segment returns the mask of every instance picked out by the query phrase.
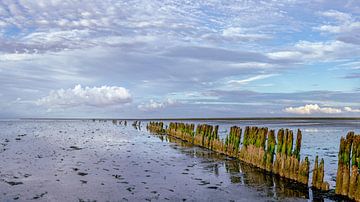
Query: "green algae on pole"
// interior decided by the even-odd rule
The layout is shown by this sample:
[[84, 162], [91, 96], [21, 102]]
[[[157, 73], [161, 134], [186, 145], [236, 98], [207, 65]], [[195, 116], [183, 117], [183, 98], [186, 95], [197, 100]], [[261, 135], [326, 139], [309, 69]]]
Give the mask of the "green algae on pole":
[[346, 138], [344, 151], [343, 156], [344, 160], [344, 164], [342, 178], [342, 182], [343, 182], [341, 190], [341, 195], [347, 196], [348, 194], [349, 189], [350, 173], [350, 165], [351, 151], [354, 134], [353, 132], [350, 132], [347, 136]]
[[298, 179], [297, 181], [303, 184], [306, 184], [307, 186], [309, 179], [310, 163], [307, 156], [306, 158], [305, 156], [305, 159], [301, 161], [299, 168], [299, 172]]
[[290, 178], [291, 170], [291, 158], [293, 146], [293, 134], [292, 130], [288, 130], [287, 134], [286, 145], [285, 165], [285, 170], [284, 175], [286, 178]]
[[229, 153], [230, 156], [237, 156], [238, 152], [239, 152], [241, 137], [242, 130], [241, 128], [236, 126], [232, 126], [230, 129], [230, 132], [228, 136], [226, 136], [225, 140], [225, 144], [226, 152]]
[[250, 127], [248, 126], [246, 126], [244, 133], [244, 135], [243, 146], [246, 147], [249, 145], [249, 135]]
[[281, 154], [283, 142], [284, 130], [285, 129], [282, 129], [278, 130], [276, 152], [276, 158], [274, 162], [273, 168], [273, 172], [276, 174], [278, 174], [281, 166]]
[[338, 165], [335, 193], [339, 195], [345, 196], [356, 201], [360, 201], [360, 178], [359, 174], [360, 160], [360, 135], [355, 135], [354, 132], [350, 132], [345, 136], [347, 138], [341, 137], [338, 158], [339, 158]]
[[[255, 146], [255, 153], [254, 164], [257, 164], [257, 168], [258, 167], [262, 169], [266, 169], [266, 153], [265, 149], [268, 131], [268, 128], [260, 128], [258, 134]], [[257, 156], [256, 154], [257, 152]]]
[[341, 137], [340, 142], [340, 144], [338, 156], [338, 167], [336, 181], [335, 193], [341, 195], [341, 193], [343, 181], [342, 175], [344, 167], [345, 161], [344, 157], [343, 159], [344, 154], [345, 142], [345, 138], [343, 137]]
[[302, 137], [302, 133], [300, 129], [298, 129], [297, 134], [297, 136], [295, 148], [293, 155], [299, 160], [300, 160], [300, 155], [301, 145]]
[[274, 158], [276, 142], [275, 136], [275, 132], [274, 130], [270, 130], [268, 134], [267, 146], [266, 153], [266, 170], [269, 172], [271, 172], [273, 167]]
[[318, 162], [318, 156], [316, 156], [314, 165], [312, 181], [312, 187], [316, 189], [325, 191], [329, 190], [329, 183], [325, 181], [324, 183], [324, 161], [322, 158], [320, 164]]
[[301, 147], [302, 135], [301, 131], [298, 128], [296, 139], [295, 147], [290, 158], [291, 163], [290, 164], [290, 179], [297, 180], [299, 173], [299, 167], [301, 162], [300, 161], [300, 155]]
[[318, 156], [316, 156], [314, 164], [314, 167], [312, 177], [312, 186], [316, 188], [318, 187], [317, 181], [319, 180], [317, 180], [318, 176]]
[[[358, 173], [360, 166], [360, 136], [358, 135], [357, 134], [354, 138], [353, 143], [351, 158], [351, 173], [350, 182], [349, 191], [348, 195], [350, 199], [359, 198], [360, 191], [360, 187], [358, 188], [356, 187], [360, 186], [359, 172]], [[359, 190], [358, 193], [357, 192], [356, 194], [357, 190]]]
[[147, 124], [146, 128], [152, 133], [161, 134], [165, 134], [165, 131], [163, 122], [149, 122], [151, 123]]

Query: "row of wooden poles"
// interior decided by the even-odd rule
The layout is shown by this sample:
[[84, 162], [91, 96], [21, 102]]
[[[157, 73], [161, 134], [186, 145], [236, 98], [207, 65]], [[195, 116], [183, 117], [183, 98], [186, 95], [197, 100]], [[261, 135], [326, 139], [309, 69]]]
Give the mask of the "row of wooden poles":
[[340, 145], [338, 157], [338, 168], [337, 172], [335, 193], [339, 195], [346, 196], [357, 201], [360, 201], [360, 177], [359, 173], [360, 163], [360, 135], [355, 135], [354, 132], [349, 132], [346, 137], [347, 138], [342, 137], [340, 141]]
[[[293, 131], [286, 129], [279, 129], [275, 138], [275, 131], [262, 127], [245, 127], [243, 140], [241, 139], [242, 131], [240, 127], [234, 126], [230, 128], [230, 133], [221, 141], [218, 134], [219, 127], [205, 124], [197, 125], [196, 130], [194, 124], [181, 123], [171, 122], [168, 127], [162, 122], [151, 122], [147, 124], [147, 128], [150, 132], [158, 134], [167, 134], [174, 137], [194, 144], [241, 160], [272, 173], [298, 182], [307, 186], [309, 182], [310, 163], [307, 157], [300, 161], [300, 154], [302, 134], [300, 130], [297, 131], [295, 146], [293, 149]], [[338, 158], [338, 165], [336, 181], [335, 194], [347, 197], [356, 201], [360, 201], [360, 135], [355, 135], [354, 132], [349, 132], [346, 137], [341, 137]], [[312, 173], [312, 187], [324, 191], [329, 190], [329, 184], [324, 179], [324, 161], [316, 156]], [[126, 125], [126, 120], [118, 123]], [[132, 124], [140, 125], [139, 121]]]
[[[116, 125], [122, 125], [127, 126], [127, 121], [125, 120], [118, 120], [114, 119], [113, 121], [112, 119], [112, 123]], [[137, 121], [132, 124], [133, 125], [139, 123]]]
[[[310, 163], [307, 156], [302, 161], [300, 155], [302, 135], [300, 130], [297, 131], [295, 146], [293, 149], [294, 136], [292, 130], [286, 129], [279, 129], [276, 137], [275, 130], [270, 130], [266, 127], [247, 126], [243, 132], [242, 128], [236, 126], [232, 126], [229, 133], [224, 139], [220, 139], [218, 132], [219, 127], [206, 124], [200, 124], [196, 126], [196, 130], [194, 124], [172, 122], [166, 127], [163, 122], [148, 122], [147, 129], [151, 132], [157, 134], [166, 134], [180, 139], [225, 155], [239, 159], [249, 164], [257, 167], [266, 171], [308, 186], [309, 182]], [[312, 187], [316, 189], [325, 191], [329, 190], [329, 184], [324, 179], [324, 162], [323, 158], [318, 164], [318, 157], [316, 157], [313, 173], [312, 183]], [[242, 140], [242, 134], [244, 135]]]

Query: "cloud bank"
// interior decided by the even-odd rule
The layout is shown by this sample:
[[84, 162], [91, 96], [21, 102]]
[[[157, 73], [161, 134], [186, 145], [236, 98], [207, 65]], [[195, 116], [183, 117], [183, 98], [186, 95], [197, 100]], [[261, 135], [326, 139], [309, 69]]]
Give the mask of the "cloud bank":
[[307, 115], [320, 113], [329, 114], [338, 114], [342, 112], [342, 110], [337, 108], [325, 107], [321, 107], [317, 104], [308, 104], [304, 106], [294, 107], [288, 107], [284, 109], [285, 112], [295, 114]]
[[347, 112], [360, 113], [360, 109], [354, 109], [350, 107], [344, 107], [344, 110]]
[[85, 105], [86, 106], [103, 107], [117, 105], [121, 105], [127, 103], [131, 103], [132, 99], [131, 95], [128, 90], [122, 87], [112, 86], [90, 87], [84, 87], [84, 89], [81, 85], [77, 85], [73, 88], [55, 90], [51, 91], [49, 95], [38, 100], [37, 100], [36, 104], [45, 106], [49, 108], [65, 108]]

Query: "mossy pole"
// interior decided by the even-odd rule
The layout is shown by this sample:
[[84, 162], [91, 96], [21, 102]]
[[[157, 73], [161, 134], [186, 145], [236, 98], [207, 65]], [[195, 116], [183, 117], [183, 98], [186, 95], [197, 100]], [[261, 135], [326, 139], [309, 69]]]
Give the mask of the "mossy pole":
[[268, 137], [266, 153], [267, 153], [266, 158], [266, 170], [270, 172], [271, 171], [272, 171], [274, 161], [275, 147], [276, 145], [275, 132], [274, 130], [270, 130], [268, 133]]
[[354, 196], [355, 200], [360, 201], [360, 176], [358, 173], [357, 178], [356, 182], [357, 180], [356, 188]]
[[346, 138], [345, 144], [345, 148], [343, 156], [345, 165], [344, 164], [343, 177], [343, 182], [342, 186], [341, 195], [346, 196], [348, 195], [350, 178], [350, 164], [351, 150], [354, 133], [353, 132], [349, 132]]
[[249, 144], [249, 135], [250, 127], [248, 126], [246, 126], [244, 132], [244, 136], [242, 145], [239, 155], [239, 157], [241, 160], [245, 160], [247, 149], [247, 148]]
[[290, 175], [290, 179], [297, 180], [298, 178], [299, 171], [300, 159], [301, 144], [302, 138], [302, 134], [300, 129], [298, 129], [296, 137], [296, 140], [295, 147], [292, 153], [291, 158]]
[[292, 166], [293, 166], [292, 162], [292, 158], [291, 158], [293, 151], [293, 131], [291, 130], [289, 130], [288, 133], [286, 145], [287, 149], [286, 148], [285, 169], [285, 173], [284, 173], [286, 178], [291, 178], [292, 172]]
[[318, 156], [316, 156], [314, 164], [314, 167], [312, 175], [312, 186], [316, 188], [320, 187], [318, 185], [318, 174], [319, 176], [318, 171], [319, 171], [318, 167], [319, 169], [318, 162]]
[[241, 140], [242, 129], [240, 127], [236, 127], [235, 133], [236, 137], [235, 146], [236, 144], [236, 151], [238, 152], [240, 148], [240, 144]]
[[267, 157], [265, 147], [266, 147], [266, 143], [268, 132], [268, 128], [264, 127], [266, 128], [262, 128], [262, 132], [260, 138], [260, 143], [259, 154], [260, 162], [261, 162], [260, 166], [262, 169], [266, 169], [266, 159]]
[[277, 138], [276, 155], [276, 159], [273, 168], [273, 172], [276, 174], [280, 174], [281, 164], [281, 153], [283, 145], [284, 133], [284, 129], [280, 129], [278, 132]]
[[341, 137], [340, 142], [338, 157], [338, 167], [336, 181], [335, 193], [340, 195], [341, 193], [343, 181], [343, 177], [342, 176], [344, 168], [344, 164], [345, 164], [343, 156], [344, 154], [345, 147], [346, 141], [344, 137]]
[[287, 149], [287, 140], [289, 131], [290, 130], [286, 129], [283, 137], [283, 142], [281, 150], [281, 154], [282, 154], [286, 155], [287, 151], [286, 153]]
[[216, 125], [214, 128], [214, 137], [215, 139], [219, 139], [218, 133], [219, 125]]
[[329, 189], [329, 183], [325, 181], [324, 180], [324, 159], [322, 158], [320, 162], [320, 164], [318, 170], [318, 176], [317, 178], [319, 185], [318, 189], [320, 189], [324, 191], [328, 191]]
[[292, 155], [293, 145], [293, 131], [291, 130], [288, 131], [287, 142], [287, 146], [286, 155], [290, 157]]
[[310, 165], [310, 161], [309, 163], [308, 157], [305, 157], [302, 170], [300, 171], [302, 175], [303, 179], [303, 182], [301, 183], [308, 185], [309, 175]]
[[297, 133], [296, 146], [295, 144], [294, 156], [298, 159], [296, 160], [300, 160], [300, 155], [301, 145], [302, 137], [302, 133], [300, 129], [298, 129]]
[[264, 131], [261, 133], [260, 142], [260, 146], [264, 151], [265, 149], [266, 143], [268, 131], [268, 127], [267, 129], [266, 127], [262, 129]]
[[280, 129], [278, 132], [277, 140], [278, 138], [277, 153], [280, 154], [281, 152], [283, 143], [284, 129]]
[[244, 133], [243, 147], [244, 145], [245, 149], [249, 144], [249, 137], [250, 127], [248, 126], [246, 126]]
[[201, 146], [204, 146], [204, 142], [206, 133], [206, 125], [202, 125], [201, 129], [202, 127], [201, 134]]
[[350, 199], [354, 199], [355, 198], [356, 190], [356, 186], [357, 186], [359, 182], [357, 182], [359, 165], [360, 149], [360, 137], [359, 135], [355, 135], [357, 136], [354, 136], [352, 151], [351, 158], [351, 173], [350, 182], [349, 191], [348, 195]]
[[280, 176], [285, 177], [286, 175], [286, 159], [288, 144], [287, 145], [288, 141], [287, 140], [289, 135], [289, 131], [290, 130], [286, 129], [284, 134], [283, 137], [281, 151], [280, 157], [280, 161], [279, 172]]

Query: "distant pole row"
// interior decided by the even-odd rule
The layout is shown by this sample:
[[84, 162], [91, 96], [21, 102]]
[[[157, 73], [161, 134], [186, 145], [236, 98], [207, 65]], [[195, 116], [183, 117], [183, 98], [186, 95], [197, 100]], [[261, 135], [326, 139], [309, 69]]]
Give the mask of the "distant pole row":
[[[118, 120], [114, 119], [113, 121], [112, 119], [112, 123], [116, 125], [122, 125], [127, 126], [127, 121], [125, 120]], [[96, 119], [92, 120], [95, 121], [95, 120]]]

